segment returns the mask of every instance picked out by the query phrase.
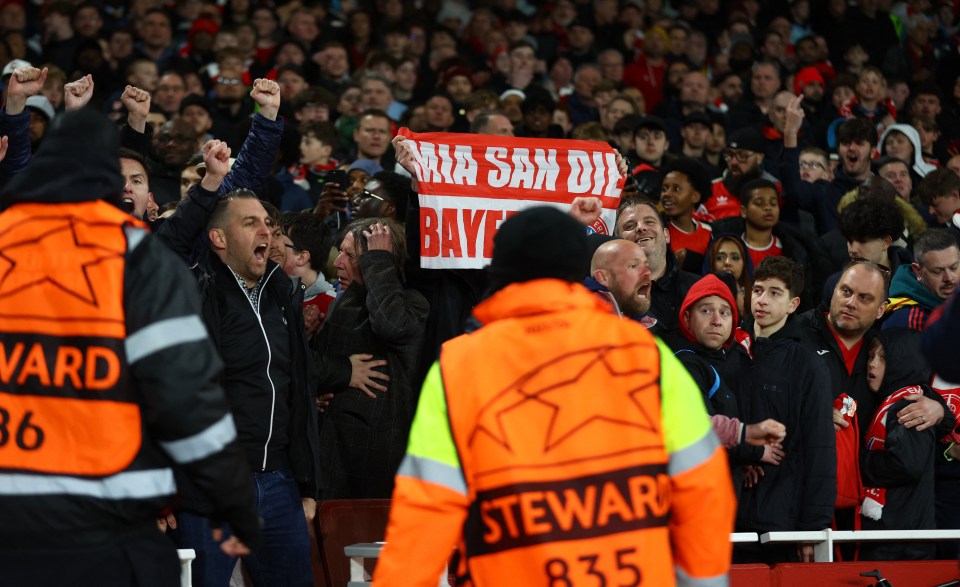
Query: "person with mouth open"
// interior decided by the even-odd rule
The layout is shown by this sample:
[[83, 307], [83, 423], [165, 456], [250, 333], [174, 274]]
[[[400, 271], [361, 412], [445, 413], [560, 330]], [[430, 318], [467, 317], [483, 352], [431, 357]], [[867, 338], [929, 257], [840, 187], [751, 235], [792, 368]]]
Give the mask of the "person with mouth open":
[[587, 288], [593, 291], [608, 292], [615, 304], [616, 313], [638, 321], [646, 326], [652, 325], [652, 321], [646, 315], [650, 308], [651, 300], [651, 273], [647, 266], [646, 255], [642, 247], [636, 243], [622, 239], [614, 239], [599, 246], [591, 259], [591, 275], [586, 281]]
[[800, 149], [798, 145], [798, 135], [805, 115], [801, 105], [803, 97], [798, 96], [788, 104], [783, 135], [784, 150], [780, 162], [780, 173], [783, 189], [785, 221], [799, 222], [797, 209], [807, 211], [814, 216], [817, 232], [822, 235], [835, 228], [838, 222], [838, 205], [845, 194], [856, 189], [873, 175], [871, 168], [872, 153], [877, 143], [877, 132], [873, 123], [862, 119], [852, 119], [840, 123], [837, 129], [837, 150], [840, 162], [831, 179], [821, 178], [813, 182], [803, 181], [800, 172]]

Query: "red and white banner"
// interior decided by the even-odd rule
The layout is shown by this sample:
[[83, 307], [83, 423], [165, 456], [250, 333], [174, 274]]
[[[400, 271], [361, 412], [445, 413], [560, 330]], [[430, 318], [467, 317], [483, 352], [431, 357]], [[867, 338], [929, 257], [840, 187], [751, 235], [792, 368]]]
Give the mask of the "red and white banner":
[[[518, 211], [532, 206], [547, 205], [566, 211], [577, 196], [599, 196], [603, 205], [601, 216], [591, 228], [600, 234], [612, 234], [625, 179], [617, 168], [615, 151], [606, 143], [592, 141], [520, 138], [458, 133], [414, 133], [403, 127], [398, 133], [407, 138], [414, 152], [414, 165], [419, 185], [421, 267], [426, 268], [482, 268], [490, 263], [493, 237], [500, 224]], [[531, 246], [550, 247], [549, 243], [531, 243]]]

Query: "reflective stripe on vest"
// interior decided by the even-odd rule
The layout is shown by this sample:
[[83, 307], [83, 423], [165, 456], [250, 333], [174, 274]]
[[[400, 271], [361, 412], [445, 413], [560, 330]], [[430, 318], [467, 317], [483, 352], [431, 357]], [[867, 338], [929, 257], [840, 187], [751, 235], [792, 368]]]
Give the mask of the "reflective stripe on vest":
[[[494, 584], [505, 576], [517, 584], [536, 584], [548, 579], [554, 584], [588, 584], [602, 573], [608, 584], [635, 584], [642, 575], [644, 584], [672, 585], [674, 572], [667, 528], [671, 503], [671, 482], [661, 420], [660, 351], [651, 335], [631, 322], [591, 309], [517, 317], [488, 325], [473, 334], [445, 343], [439, 359], [450, 422], [463, 473], [470, 482], [470, 505], [463, 533], [470, 575], [476, 585]], [[561, 298], [585, 306], [597, 304], [588, 293], [543, 281], [543, 290], [533, 291], [528, 283], [525, 293], [530, 299]]]
[[[141, 416], [130, 379], [124, 340], [126, 329], [123, 301], [124, 259], [128, 244], [123, 227], [143, 225], [103, 200], [68, 204], [19, 204], [0, 214], [0, 475], [6, 489], [29, 486], [33, 482], [57, 485], [66, 494], [75, 489], [81, 494], [126, 495], [119, 474], [133, 462], [141, 447]], [[70, 480], [67, 476], [108, 477], [102, 480]], [[46, 473], [52, 477], [35, 477], [24, 473]], [[17, 474], [2, 474], [13, 468]]]

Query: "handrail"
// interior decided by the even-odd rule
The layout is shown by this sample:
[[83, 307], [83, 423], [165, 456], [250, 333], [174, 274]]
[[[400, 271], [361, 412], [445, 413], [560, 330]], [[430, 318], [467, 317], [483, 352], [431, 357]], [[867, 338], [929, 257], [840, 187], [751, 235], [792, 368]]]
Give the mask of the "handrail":
[[834, 543], [855, 542], [912, 541], [929, 541], [960, 540], [960, 530], [882, 530], [836, 531], [829, 528], [821, 531], [783, 531], [763, 533], [759, 537], [762, 544], [773, 543], [801, 543], [814, 545], [814, 562], [833, 562], [834, 548]]

